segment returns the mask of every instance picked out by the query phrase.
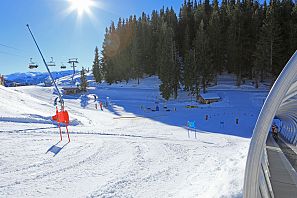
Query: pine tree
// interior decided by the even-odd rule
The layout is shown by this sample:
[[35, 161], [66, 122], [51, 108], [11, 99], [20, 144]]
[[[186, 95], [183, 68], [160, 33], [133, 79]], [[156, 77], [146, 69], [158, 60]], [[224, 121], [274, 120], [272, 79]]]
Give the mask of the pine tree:
[[153, 11], [152, 14], [151, 20], [150, 24], [152, 33], [151, 44], [152, 45], [151, 48], [150, 54], [149, 54], [152, 66], [151, 65], [152, 69], [154, 75], [155, 74], [159, 73], [158, 62], [157, 64], [158, 59], [157, 48], [158, 48], [160, 29], [160, 18], [157, 11]]
[[176, 98], [179, 85], [179, 72], [178, 65], [176, 48], [176, 44], [174, 40], [174, 33], [172, 28], [168, 26], [166, 22], [163, 22], [162, 24], [160, 36], [159, 51], [159, 56], [158, 61], [160, 66], [159, 77], [161, 81], [160, 89], [162, 97], [167, 100], [173, 95], [175, 99]]
[[143, 50], [142, 33], [142, 29], [140, 19], [137, 23], [136, 19], [134, 19], [133, 33], [132, 44], [131, 53], [132, 63], [131, 68], [132, 66], [132, 78], [137, 79], [139, 85], [139, 81], [141, 77], [142, 78], [144, 70], [144, 64], [143, 57], [144, 53]]
[[290, 46], [289, 56], [291, 56], [297, 49], [297, 5], [296, 3], [292, 9], [290, 23], [290, 34], [289, 39], [290, 37], [290, 42], [288, 43], [290, 43], [289, 47]]
[[85, 92], [86, 91], [87, 91], [88, 84], [85, 74], [85, 70], [83, 67], [81, 71], [80, 82], [81, 80], [80, 86], [81, 90]]
[[203, 19], [205, 27], [207, 27], [209, 23], [209, 21], [211, 14], [211, 8], [212, 10], [210, 3], [210, 1], [208, 0], [204, 0], [203, 7], [204, 15]]
[[94, 80], [98, 83], [101, 83], [102, 79], [101, 69], [100, 67], [99, 58], [99, 54], [97, 46], [95, 49], [95, 57], [93, 63], [92, 69], [94, 78], [96, 79]]
[[199, 28], [197, 31], [194, 46], [195, 53], [194, 54], [194, 58], [195, 66], [194, 70], [195, 76], [195, 90], [197, 96], [199, 95], [200, 91], [199, 85], [201, 81], [204, 94], [207, 90], [208, 85], [214, 78], [215, 72], [213, 69], [212, 57], [212, 53], [209, 40], [209, 37], [206, 32], [204, 22], [205, 21], [201, 20]]
[[[279, 23], [281, 27], [281, 34], [283, 38], [282, 39], [282, 44], [281, 48], [283, 49], [281, 57], [288, 57], [292, 56], [292, 52], [291, 49], [292, 43], [290, 39], [288, 39], [291, 35], [291, 25], [292, 19], [295, 17], [291, 14], [295, 14], [293, 12], [294, 5], [292, 1], [293, 0], [282, 0], [282, 1], [278, 3], [277, 7]], [[283, 64], [287, 64], [285, 63], [289, 60], [286, 59], [283, 59]]]
[[260, 81], [264, 81], [264, 75], [269, 71], [275, 78], [284, 66], [282, 62], [283, 58], [282, 57], [282, 39], [280, 25], [277, 18], [276, 9], [274, 4], [272, 3], [268, 9], [266, 18], [264, 19], [264, 23], [261, 29], [260, 35], [259, 39], [257, 43], [257, 49], [255, 52], [255, 62], [256, 70], [260, 71]]
[[191, 91], [191, 94], [193, 94], [195, 93], [194, 89], [195, 81], [194, 64], [195, 66], [194, 57], [194, 50], [192, 49], [186, 53], [184, 60], [184, 65], [183, 70], [184, 68], [183, 79], [186, 92], [187, 91]]
[[228, 16], [228, 9], [227, 0], [222, 0], [222, 3], [220, 9], [220, 15], [221, 37], [221, 59], [222, 57], [221, 68], [224, 70], [222, 71], [226, 71], [227, 67], [227, 63], [228, 51], [227, 49], [228, 45], [228, 29], [230, 21], [229, 17]]
[[214, 68], [216, 72], [221, 73], [223, 70], [222, 65], [223, 60], [222, 53], [222, 47], [221, 29], [219, 13], [218, 1], [216, 0], [214, 0], [214, 5], [210, 20], [208, 29], [208, 33], [210, 40], [210, 44], [211, 50], [213, 54], [213, 60]]
[[241, 33], [242, 53], [241, 57], [242, 67], [242, 77], [252, 79], [252, 70], [253, 72], [252, 63], [253, 62], [252, 55], [254, 51], [255, 51], [257, 39], [257, 35], [259, 30], [259, 26], [257, 23], [256, 18], [252, 18], [255, 16], [255, 12], [253, 6], [253, 1], [249, 0], [247, 0], [243, 2], [241, 11], [242, 29]]
[[243, 31], [243, 22], [241, 18], [242, 14], [241, 9], [241, 4], [239, 0], [238, 0], [236, 4], [232, 4], [234, 3], [234, 1], [230, 1], [229, 8], [229, 12], [230, 24], [228, 28], [228, 36], [227, 57], [227, 68], [228, 72], [232, 72], [236, 74], [237, 80], [235, 85], [240, 86], [242, 77], [242, 65], [243, 45], [242, 41]]
[[113, 44], [112, 31], [114, 31], [113, 22], [111, 26], [108, 31], [107, 27], [106, 30], [102, 47], [103, 48], [102, 53], [102, 58], [101, 60], [102, 68], [106, 82], [107, 82], [110, 84], [114, 83], [116, 81], [114, 71], [115, 71], [115, 67], [113, 59], [115, 52], [114, 54]]

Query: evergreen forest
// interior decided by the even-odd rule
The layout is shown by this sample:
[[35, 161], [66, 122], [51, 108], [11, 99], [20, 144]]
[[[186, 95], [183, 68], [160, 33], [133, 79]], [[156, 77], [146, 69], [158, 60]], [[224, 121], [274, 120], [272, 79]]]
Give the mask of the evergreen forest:
[[236, 75], [236, 85], [240, 86], [246, 79], [252, 80], [256, 88], [267, 78], [275, 80], [289, 59], [297, 49], [297, 3], [290, 0], [274, 0], [261, 2], [250, 0], [239, 1], [232, 0], [212, 1], [206, 0], [202, 2], [187, 0], [182, 4], [178, 13], [171, 8], [163, 8], [159, 10], [153, 10], [151, 14], [143, 13], [139, 17], [132, 15], [128, 18], [119, 18], [118, 23], [113, 22], [105, 31], [105, 35], [100, 56], [96, 46], [93, 68], [94, 77], [98, 83], [103, 79], [110, 84], [135, 79], [139, 80], [145, 76], [157, 75], [161, 81], [160, 90], [163, 98], [167, 100], [171, 97], [176, 98], [180, 88], [197, 96], [203, 92], [207, 92], [208, 87], [217, 83], [217, 75], [227, 72]]

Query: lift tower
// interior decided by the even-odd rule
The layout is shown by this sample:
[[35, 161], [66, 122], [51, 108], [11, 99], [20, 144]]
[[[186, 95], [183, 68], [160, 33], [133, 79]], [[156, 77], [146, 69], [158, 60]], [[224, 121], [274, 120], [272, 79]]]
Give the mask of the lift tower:
[[78, 58], [70, 58], [68, 62], [69, 64], [73, 64], [70, 66], [73, 68], [73, 72], [72, 81], [73, 83], [73, 79], [75, 74], [75, 67], [76, 67], [75, 63], [79, 63], [78, 60]]

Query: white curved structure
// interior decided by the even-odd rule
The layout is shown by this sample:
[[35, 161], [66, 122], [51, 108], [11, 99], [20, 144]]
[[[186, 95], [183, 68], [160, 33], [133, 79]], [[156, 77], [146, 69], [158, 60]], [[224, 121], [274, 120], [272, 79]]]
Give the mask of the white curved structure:
[[297, 50], [286, 65], [274, 84], [267, 97], [257, 120], [253, 133], [248, 154], [245, 173], [243, 194], [244, 198], [274, 197], [269, 177], [269, 171], [267, 166], [266, 141], [273, 120], [275, 116], [281, 120], [282, 124], [282, 134], [287, 140], [296, 145], [297, 141]]

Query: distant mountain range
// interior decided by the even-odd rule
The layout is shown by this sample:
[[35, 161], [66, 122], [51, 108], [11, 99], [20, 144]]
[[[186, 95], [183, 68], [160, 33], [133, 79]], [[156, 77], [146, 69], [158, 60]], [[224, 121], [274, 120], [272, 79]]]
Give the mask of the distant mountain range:
[[[49, 74], [46, 72], [26, 72], [24, 73], [15, 73], [7, 75], [4, 76], [7, 81], [19, 83], [23, 84], [27, 84], [36, 85], [40, 83], [44, 83], [44, 82], [49, 80]], [[67, 71], [62, 71], [52, 72], [53, 78], [56, 79], [73, 74], [73, 71], [71, 70], [65, 70]]]

